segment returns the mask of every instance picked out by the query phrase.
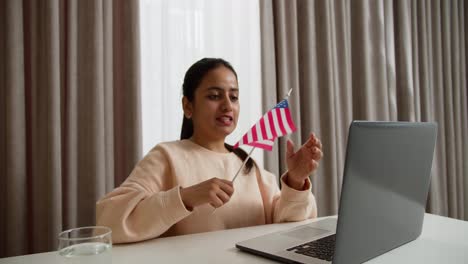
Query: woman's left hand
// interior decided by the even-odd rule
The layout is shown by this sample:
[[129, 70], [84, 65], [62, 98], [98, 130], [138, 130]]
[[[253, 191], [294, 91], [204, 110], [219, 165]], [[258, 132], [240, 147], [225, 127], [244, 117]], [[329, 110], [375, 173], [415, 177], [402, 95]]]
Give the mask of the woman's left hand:
[[322, 145], [319, 139], [315, 136], [312, 132], [305, 144], [296, 152], [294, 150], [294, 143], [290, 140], [287, 141], [287, 148], [286, 153], [288, 170], [288, 174], [286, 180], [286, 184], [291, 187], [297, 190], [304, 190], [304, 186], [308, 177], [312, 173], [317, 169], [319, 165], [319, 160], [323, 157], [322, 149]]

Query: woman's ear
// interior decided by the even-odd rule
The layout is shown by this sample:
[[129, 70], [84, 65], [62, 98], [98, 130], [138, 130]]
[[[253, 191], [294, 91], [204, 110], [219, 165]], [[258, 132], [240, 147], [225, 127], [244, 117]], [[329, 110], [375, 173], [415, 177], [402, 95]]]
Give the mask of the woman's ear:
[[192, 101], [191, 103], [185, 95], [182, 99], [182, 103], [184, 114], [184, 116], [188, 119], [192, 118], [193, 110]]

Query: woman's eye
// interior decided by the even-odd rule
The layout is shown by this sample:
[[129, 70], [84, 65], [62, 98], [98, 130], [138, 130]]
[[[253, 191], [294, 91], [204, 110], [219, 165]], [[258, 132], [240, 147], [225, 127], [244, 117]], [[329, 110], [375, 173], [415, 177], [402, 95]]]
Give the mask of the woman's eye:
[[232, 96], [230, 97], [231, 101], [235, 102], [238, 101], [238, 97], [236, 96]]
[[218, 95], [208, 95], [208, 98], [211, 100], [216, 100], [220, 98], [220, 96]]

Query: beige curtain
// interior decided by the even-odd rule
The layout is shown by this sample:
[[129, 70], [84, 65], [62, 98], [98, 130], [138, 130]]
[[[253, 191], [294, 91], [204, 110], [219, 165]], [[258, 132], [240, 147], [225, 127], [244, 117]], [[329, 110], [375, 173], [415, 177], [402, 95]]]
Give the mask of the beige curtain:
[[[299, 131], [291, 138], [299, 143], [312, 131], [319, 135], [323, 142], [325, 155], [318, 171], [312, 178], [313, 190], [317, 197], [320, 216], [337, 214], [344, 162], [348, 127], [353, 119], [370, 120], [435, 121], [439, 124], [438, 139], [432, 173], [432, 180], [427, 208], [428, 212], [468, 220], [468, 158], [467, 61], [467, 4], [462, 0], [440, 0], [426, 1], [388, 0], [382, 1], [366, 0], [309, 0], [260, 0], [261, 9], [263, 103], [266, 110], [282, 98], [290, 87], [295, 88], [290, 102]], [[266, 155], [265, 167], [278, 174], [284, 170], [284, 138], [277, 147]]]
[[0, 238], [0, 257], [56, 250], [57, 234], [64, 229], [95, 224], [95, 201], [122, 182], [129, 173], [140, 156], [139, 69], [138, 1], [110, 0], [23, 0], [1, 0], [0, 5], [0, 119], [1, 161], [0, 182]]

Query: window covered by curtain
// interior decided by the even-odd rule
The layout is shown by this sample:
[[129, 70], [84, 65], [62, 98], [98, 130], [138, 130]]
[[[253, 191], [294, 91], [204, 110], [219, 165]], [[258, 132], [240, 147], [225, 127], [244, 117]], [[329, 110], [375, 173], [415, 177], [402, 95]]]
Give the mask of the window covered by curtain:
[[[257, 1], [244, 0], [238, 1], [196, 0], [141, 0], [141, 22], [142, 88], [142, 95], [143, 155], [159, 142], [179, 139], [183, 113], [181, 104], [182, 92], [182, 85], [185, 72], [194, 62], [204, 57], [220, 57], [225, 59], [233, 65], [238, 74], [239, 81], [241, 110], [238, 126], [234, 133], [229, 136], [227, 141], [232, 144], [242, 136], [261, 115], [260, 41], [259, 8]], [[259, 163], [263, 164], [262, 151], [255, 151], [254, 156]]]

